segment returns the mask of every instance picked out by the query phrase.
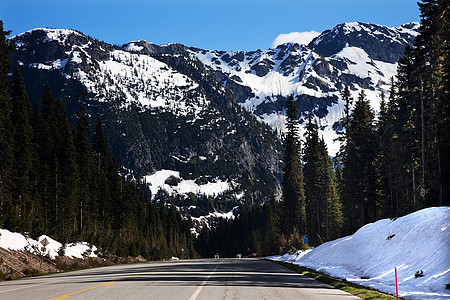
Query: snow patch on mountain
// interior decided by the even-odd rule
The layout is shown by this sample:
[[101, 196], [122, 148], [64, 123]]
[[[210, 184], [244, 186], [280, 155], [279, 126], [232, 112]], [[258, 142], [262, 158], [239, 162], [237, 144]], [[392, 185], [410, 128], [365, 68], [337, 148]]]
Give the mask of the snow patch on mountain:
[[199, 236], [201, 232], [204, 228], [211, 229], [217, 221], [217, 220], [221, 219], [230, 220], [234, 220], [238, 214], [234, 211], [240, 207], [236, 205], [233, 209], [227, 212], [222, 212], [214, 211], [209, 213], [209, 214], [197, 217], [190, 217], [194, 226], [191, 230], [192, 234], [193, 234], [197, 237]]
[[363, 49], [355, 47], [346, 47], [338, 53], [332, 56], [334, 58], [340, 58], [348, 62], [348, 73], [355, 75], [361, 78], [368, 78], [376, 86], [376, 90], [365, 90], [367, 96], [370, 102], [371, 106], [376, 112], [379, 111], [380, 99], [381, 91], [389, 91], [389, 79], [397, 75], [397, 63], [388, 63], [371, 59]]
[[420, 23], [418, 22], [412, 22], [404, 24], [403, 24], [400, 26], [390, 28], [396, 30], [399, 32], [408, 34], [412, 36], [417, 36], [419, 31]]
[[[307, 253], [302, 252], [292, 255], [274, 256], [269, 259], [287, 261], [320, 271], [327, 274], [395, 295], [395, 279], [394, 270], [396, 266], [398, 273], [398, 280], [399, 296], [409, 299], [450, 299], [450, 292], [444, 288], [450, 281], [450, 261], [449, 257], [450, 241], [450, 207], [434, 207], [421, 210], [396, 219], [383, 219], [360, 228], [355, 234], [322, 244]], [[415, 276], [423, 271], [423, 276]]]
[[[198, 194], [209, 196], [213, 196], [221, 194], [231, 189], [235, 186], [234, 182], [225, 181], [215, 178], [214, 182], [210, 182], [203, 184], [199, 184], [190, 179], [188, 180], [181, 178], [179, 171], [167, 170], [159, 170], [152, 174], [143, 177], [143, 182], [147, 184], [151, 190], [152, 196], [155, 196], [159, 190], [164, 190], [171, 195], [176, 194], [183, 194], [185, 195], [189, 193]], [[172, 183], [170, 179], [173, 179]]]
[[63, 69], [66, 65], [69, 60], [70, 59], [67, 58], [63, 59], [57, 59], [54, 61], [49, 65], [41, 63], [33, 63], [29, 64], [30, 69], [31, 68], [34, 68], [48, 70], [54, 70]]
[[280, 134], [281, 133], [286, 131], [286, 117], [284, 114], [276, 113], [273, 113], [269, 114], [263, 114], [257, 117], [260, 121], [264, 122], [273, 128], [278, 129]]
[[392, 64], [384, 62], [371, 59], [368, 55], [363, 49], [355, 47], [346, 47], [333, 57], [347, 58], [349, 62], [349, 70], [352, 74], [356, 75], [361, 78], [365, 78], [369, 77], [374, 82], [379, 82], [385, 80], [386, 77], [389, 78], [396, 75], [397, 63]]

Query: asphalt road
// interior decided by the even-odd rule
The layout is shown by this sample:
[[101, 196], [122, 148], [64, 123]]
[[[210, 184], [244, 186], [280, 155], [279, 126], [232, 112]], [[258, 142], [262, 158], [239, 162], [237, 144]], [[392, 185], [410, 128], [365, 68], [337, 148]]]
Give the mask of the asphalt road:
[[249, 300], [255, 299], [359, 299], [359, 298], [289, 270], [274, 263], [252, 259], [203, 259], [114, 266], [91, 269], [10, 281], [0, 282], [0, 299], [118, 299], [122, 300], [133, 299], [141, 299], [174, 300], [179, 299], [194, 300], [239, 299]]

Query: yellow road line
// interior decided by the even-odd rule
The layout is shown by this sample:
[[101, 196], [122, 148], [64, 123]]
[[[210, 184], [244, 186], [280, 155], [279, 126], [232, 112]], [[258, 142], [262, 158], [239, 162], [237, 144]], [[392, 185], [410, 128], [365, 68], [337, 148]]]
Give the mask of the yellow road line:
[[139, 274], [131, 276], [121, 278], [115, 281], [113, 281], [99, 285], [81, 290], [67, 294], [53, 298], [49, 299], [50, 300], [60, 300], [68, 298], [73, 295], [83, 292], [93, 289], [101, 287], [103, 287], [111, 285], [119, 281], [122, 281], [127, 279], [134, 278], [153, 272], [162, 270], [171, 267], [182, 264], [183, 263], [180, 263], [169, 266], [163, 267], [146, 272]]
[[82, 290], [74, 292], [64, 295], [55, 298], [49, 299], [52, 300], [59, 300], [68, 298], [73, 295], [83, 292], [100, 287], [104, 286], [108, 286], [113, 284], [117, 282], [118, 281], [114, 281], [110, 282], [96, 286], [92, 287]]

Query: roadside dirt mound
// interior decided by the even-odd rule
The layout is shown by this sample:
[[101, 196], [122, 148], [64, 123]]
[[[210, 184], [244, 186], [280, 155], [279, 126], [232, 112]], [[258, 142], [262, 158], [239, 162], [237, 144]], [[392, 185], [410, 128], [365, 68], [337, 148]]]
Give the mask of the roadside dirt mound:
[[40, 256], [21, 250], [11, 250], [0, 248], [0, 279], [12, 279], [27, 276], [39, 274], [43, 274], [53, 272], [59, 272], [63, 270], [56, 264], [50, 260], [44, 257]]
[[139, 262], [144, 262], [146, 261], [142, 256], [134, 257], [119, 257], [101, 258], [97, 257], [79, 258], [73, 258], [65, 256], [57, 256], [53, 261], [45, 257], [21, 250], [12, 250], [0, 248], [0, 280], [4, 280], [36, 275], [79, 269], [84, 269], [92, 267], [109, 266], [107, 265], [134, 263]]

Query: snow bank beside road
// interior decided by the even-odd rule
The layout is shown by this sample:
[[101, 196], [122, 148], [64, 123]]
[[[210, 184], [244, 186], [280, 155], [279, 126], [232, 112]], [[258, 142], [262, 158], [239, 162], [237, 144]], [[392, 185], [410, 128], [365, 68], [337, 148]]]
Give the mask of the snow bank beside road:
[[[15, 232], [11, 232], [8, 230], [0, 228], [0, 247], [3, 248], [13, 250], [24, 250], [36, 254], [49, 255], [53, 260], [58, 254], [58, 252], [63, 245], [59, 242], [45, 235], [40, 236], [37, 241], [31, 238]], [[65, 255], [71, 257], [79, 258], [86, 257], [98, 257], [94, 252], [98, 249], [94, 246], [90, 246], [88, 243], [82, 242], [70, 243], [65, 245]], [[44, 251], [41, 250], [43, 246], [42, 242], [45, 238], [48, 241]]]
[[[274, 260], [291, 261], [296, 264], [320, 271], [327, 274], [395, 295], [394, 268], [397, 266], [399, 290], [399, 296], [409, 299], [450, 299], [450, 291], [445, 289], [445, 285], [450, 283], [450, 207], [436, 207], [424, 209], [394, 220], [384, 219], [360, 228], [355, 234], [322, 244], [308, 253], [270, 257], [269, 258]], [[416, 272], [423, 271], [423, 277], [415, 277]]]

